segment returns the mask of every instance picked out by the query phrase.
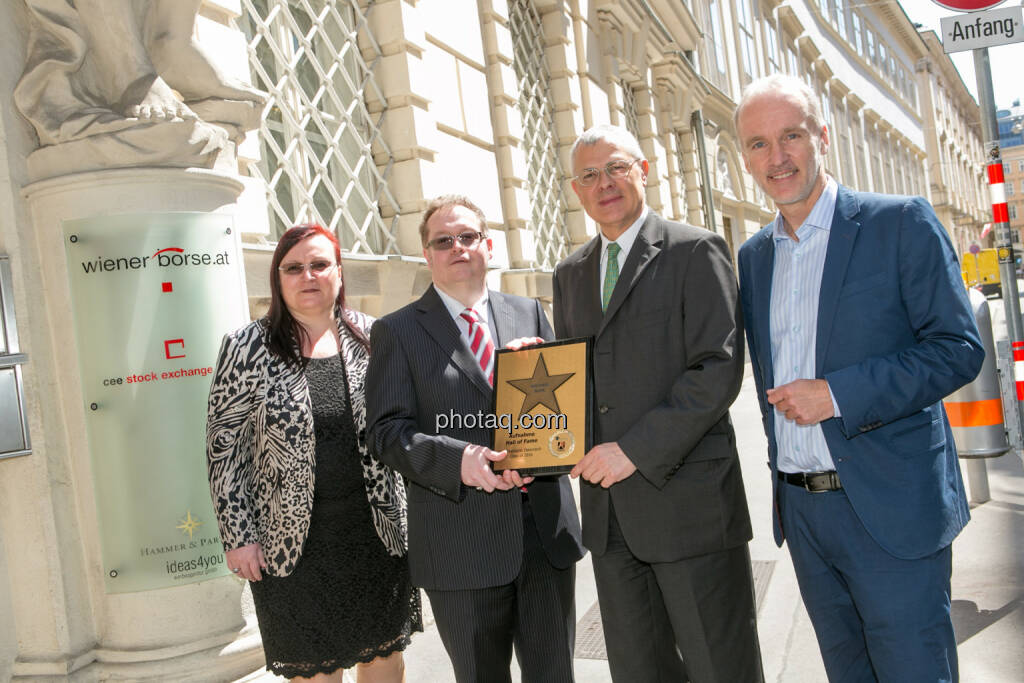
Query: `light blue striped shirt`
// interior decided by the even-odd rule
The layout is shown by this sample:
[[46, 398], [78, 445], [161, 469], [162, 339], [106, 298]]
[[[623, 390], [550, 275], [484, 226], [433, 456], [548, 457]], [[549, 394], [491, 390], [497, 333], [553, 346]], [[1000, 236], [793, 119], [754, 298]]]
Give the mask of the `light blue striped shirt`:
[[[790, 239], [780, 212], [773, 223], [774, 257], [770, 312], [770, 335], [775, 387], [799, 379], [814, 379], [817, 318], [821, 281], [837, 195], [837, 182], [829, 176], [825, 188], [802, 225], [796, 231], [798, 242]], [[778, 447], [778, 469], [785, 472], [829, 471], [835, 468], [820, 424], [799, 425], [776, 410], [774, 414], [776, 440]]]

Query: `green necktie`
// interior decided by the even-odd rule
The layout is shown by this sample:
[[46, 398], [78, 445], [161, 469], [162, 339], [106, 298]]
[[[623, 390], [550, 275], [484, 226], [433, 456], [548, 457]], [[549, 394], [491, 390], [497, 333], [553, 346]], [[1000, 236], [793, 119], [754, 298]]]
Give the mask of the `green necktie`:
[[615, 242], [610, 242], [607, 247], [607, 260], [602, 292], [602, 312], [606, 311], [617, 281], [619, 276], [619, 264], [618, 257], [621, 247]]

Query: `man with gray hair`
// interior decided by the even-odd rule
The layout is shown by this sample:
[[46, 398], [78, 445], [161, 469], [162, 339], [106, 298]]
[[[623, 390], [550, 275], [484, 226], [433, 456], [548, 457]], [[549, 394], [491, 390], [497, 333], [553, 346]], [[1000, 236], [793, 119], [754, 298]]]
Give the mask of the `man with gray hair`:
[[600, 234], [556, 266], [553, 285], [555, 331], [558, 338], [593, 337], [595, 445], [573, 469], [570, 476], [582, 478], [583, 541], [592, 553], [610, 669], [615, 681], [761, 682], [762, 678], [748, 546], [751, 530], [734, 434], [728, 411], [739, 390], [743, 375], [742, 333], [735, 278], [725, 240], [709, 231], [665, 220], [646, 207], [645, 194], [649, 165], [634, 137], [620, 127], [598, 126], [583, 133], [572, 148], [573, 187], [585, 211], [598, 225]]
[[777, 218], [744, 244], [739, 253], [741, 297], [753, 372], [765, 428], [774, 493], [773, 518], [776, 543], [788, 542], [801, 593], [816, 632], [830, 681], [958, 681], [956, 643], [950, 617], [951, 542], [970, 518], [952, 435], [941, 400], [977, 375], [984, 356], [952, 243], [924, 198], [860, 193], [840, 185], [826, 173], [824, 158], [830, 141], [816, 94], [799, 79], [776, 75], [753, 82], [742, 95], [734, 118], [746, 168], [778, 208]]

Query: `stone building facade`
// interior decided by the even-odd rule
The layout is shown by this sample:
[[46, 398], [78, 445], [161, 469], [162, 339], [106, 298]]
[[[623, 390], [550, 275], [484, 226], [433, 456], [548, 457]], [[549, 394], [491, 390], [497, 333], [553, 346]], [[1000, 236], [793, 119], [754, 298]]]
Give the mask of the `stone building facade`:
[[260, 315], [268, 302], [267, 269], [278, 234], [294, 223], [316, 221], [332, 228], [345, 247], [344, 266], [350, 304], [377, 316], [418, 297], [429, 281], [416, 230], [428, 198], [448, 191], [467, 194], [484, 208], [497, 250], [490, 285], [549, 303], [553, 265], [597, 233], [570, 188], [569, 148], [580, 131], [607, 122], [630, 128], [651, 164], [646, 200], [660, 214], [721, 232], [733, 252], [775, 213], [743, 167], [731, 120], [741, 90], [752, 78], [779, 71], [798, 75], [820, 92], [832, 139], [827, 168], [839, 181], [860, 189], [929, 196], [960, 246], [979, 236], [989, 202], [982, 190], [977, 108], [933, 38], [918, 33], [894, 0], [866, 3], [828, 0], [203, 0], [194, 38], [224, 69], [269, 94], [257, 129], [247, 134], [231, 167], [203, 173], [110, 166], [103, 174], [43, 178], [28, 163], [41, 141], [11, 100], [26, 60], [33, 23], [25, 0], [0, 3], [0, 255], [9, 255], [10, 277], [3, 279], [3, 302], [17, 322], [18, 346], [0, 348], [0, 371], [16, 366], [21, 412], [3, 423], [30, 436], [29, 454], [0, 459], [0, 616], [0, 659], [0, 677], [93, 680], [109, 677], [223, 680], [262, 665], [258, 637], [239, 611], [240, 588], [228, 577], [140, 594], [107, 595], [103, 588], [92, 471], [83, 450], [86, 405], [75, 358], [67, 272], [52, 228], [69, 202], [90, 216], [153, 209], [136, 187], [147, 178], [168, 211], [229, 211], [240, 231], [250, 315]]

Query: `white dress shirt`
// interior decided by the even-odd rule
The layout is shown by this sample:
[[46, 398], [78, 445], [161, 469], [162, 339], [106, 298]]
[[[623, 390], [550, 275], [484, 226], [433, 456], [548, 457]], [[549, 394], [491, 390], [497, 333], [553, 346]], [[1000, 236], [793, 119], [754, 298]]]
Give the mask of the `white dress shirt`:
[[644, 206], [640, 216], [628, 229], [615, 240], [610, 240], [599, 230], [601, 240], [600, 273], [598, 284], [598, 291], [599, 299], [603, 294], [603, 285], [607, 268], [608, 254], [607, 246], [613, 241], [619, 245], [620, 251], [617, 258], [620, 272], [633, 245], [639, 232], [640, 228], [646, 219], [650, 209]]
[[[471, 349], [468, 334], [470, 323], [460, 316], [467, 307], [453, 297], [444, 292], [435, 285], [435, 289], [458, 327], [463, 342], [467, 349]], [[483, 297], [470, 307], [477, 315], [482, 325], [487, 329], [490, 336], [489, 313], [489, 301], [488, 294], [485, 288]], [[496, 340], [492, 340], [496, 347]]]
[[[829, 176], [824, 190], [804, 222], [794, 230], [799, 241], [789, 238], [781, 212], [777, 215], [773, 225], [774, 257], [770, 312], [770, 335], [775, 387], [800, 379], [814, 379], [816, 363], [815, 351], [820, 288], [838, 189], [836, 181]], [[785, 472], [809, 472], [835, 470], [834, 464], [820, 424], [799, 426], [776, 409], [773, 414], [778, 455], [778, 470]], [[837, 416], [839, 412], [833, 396], [832, 401]]]

